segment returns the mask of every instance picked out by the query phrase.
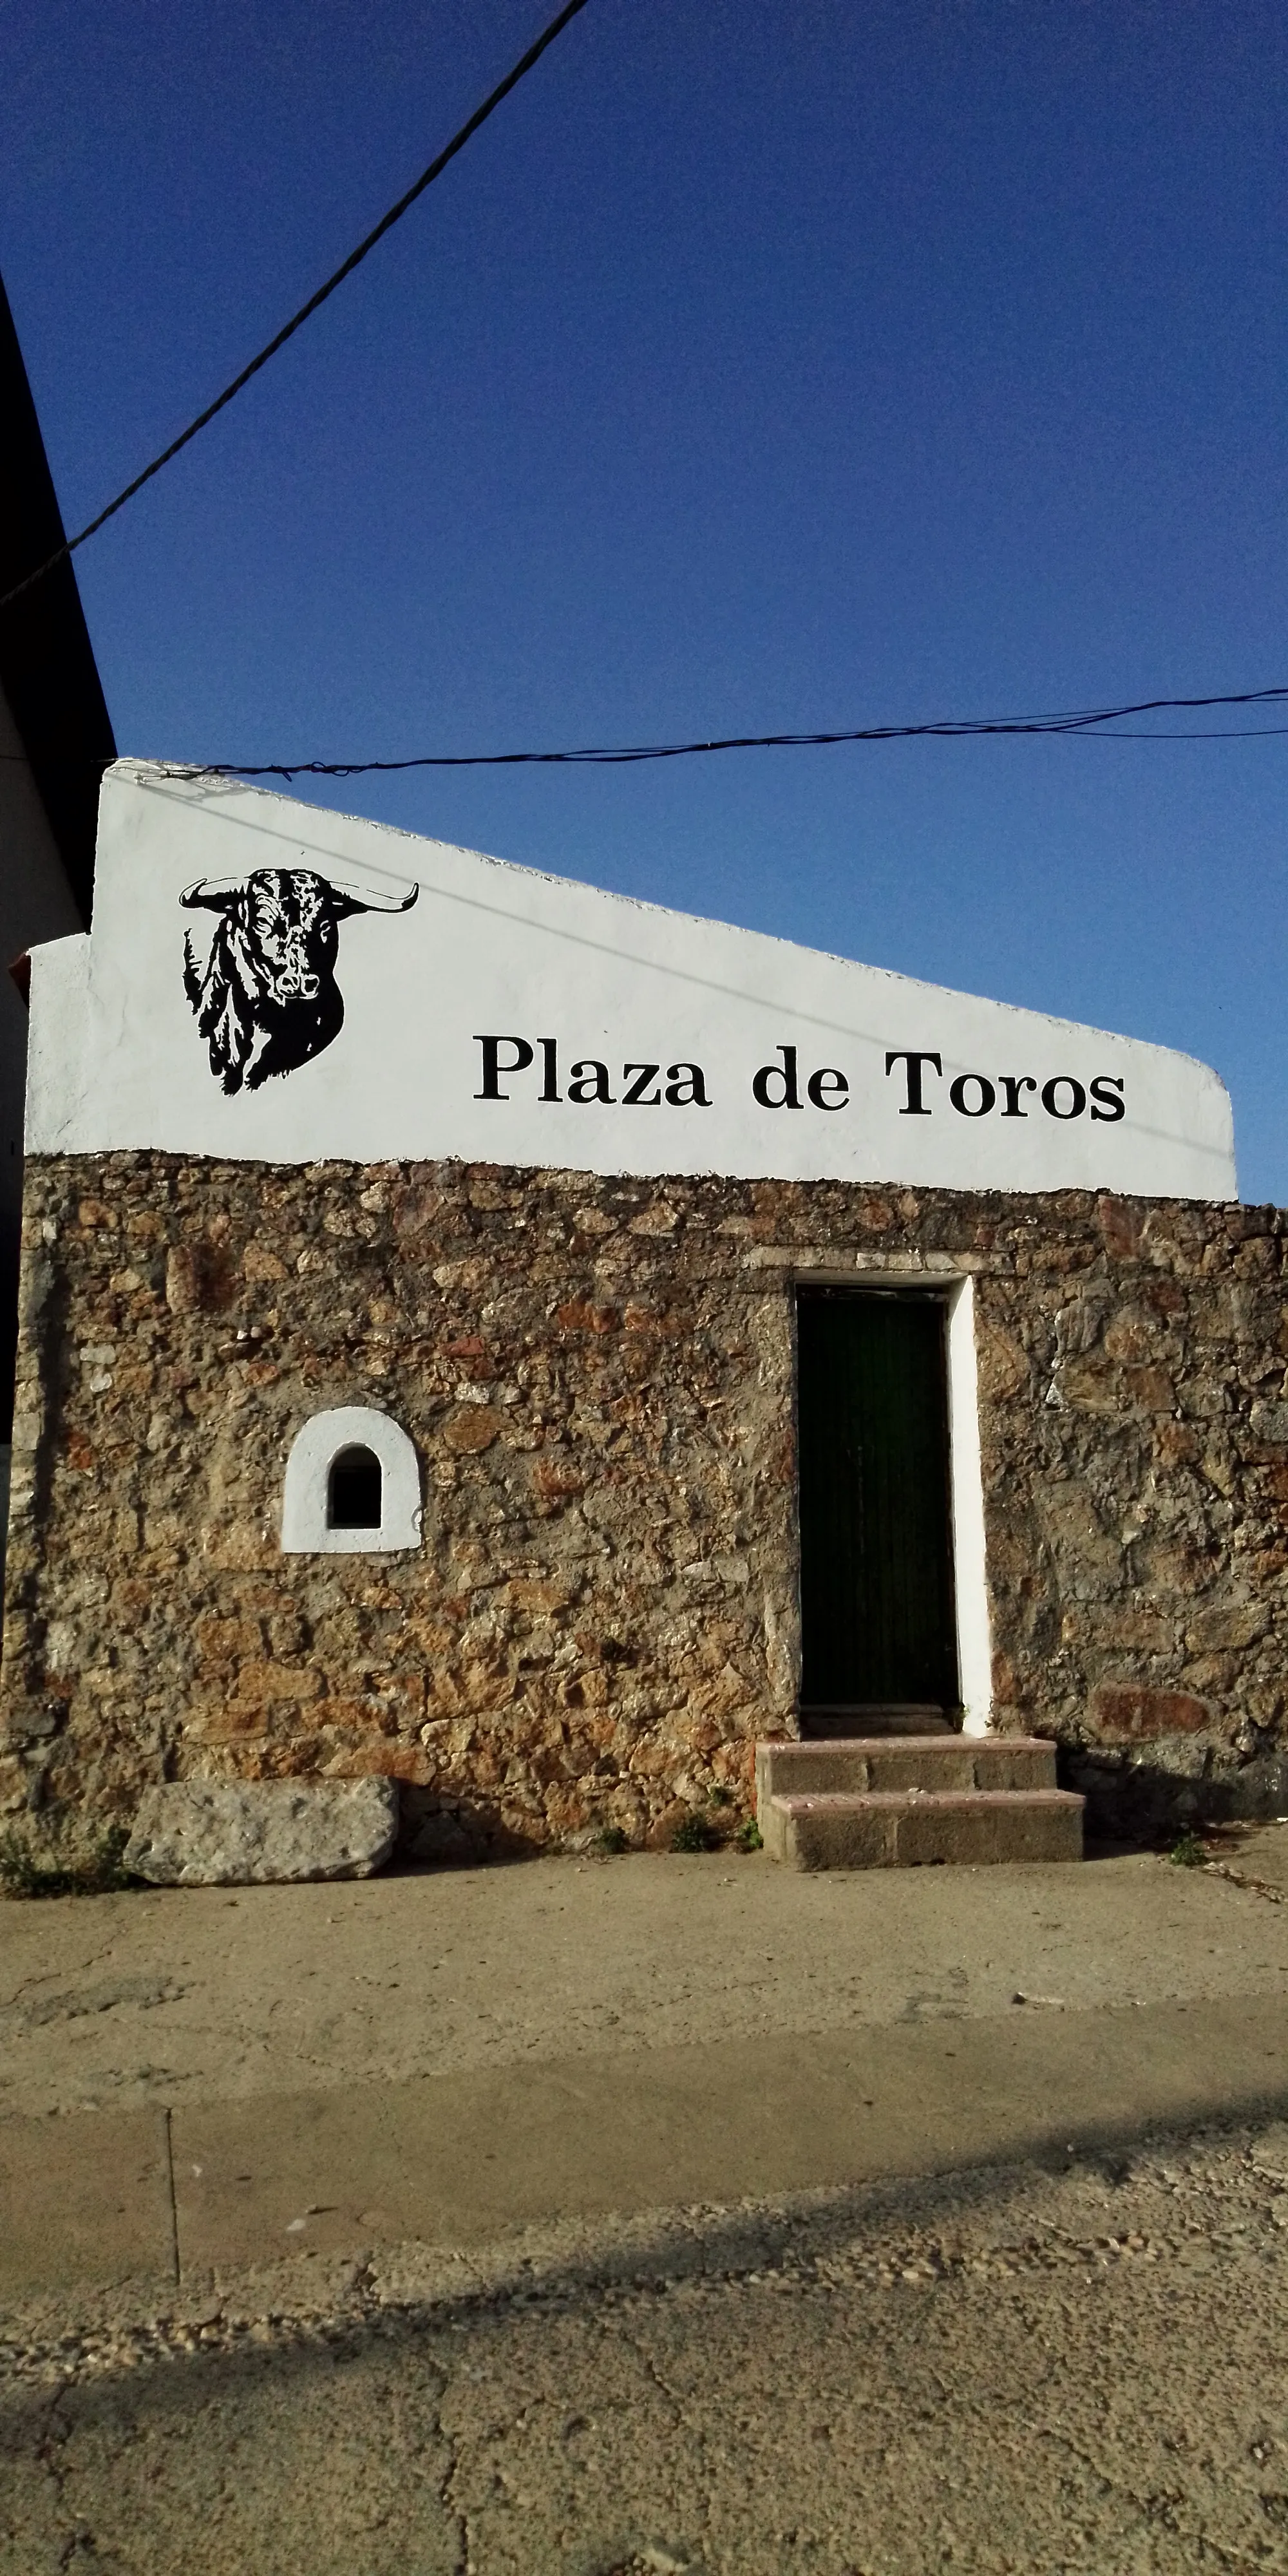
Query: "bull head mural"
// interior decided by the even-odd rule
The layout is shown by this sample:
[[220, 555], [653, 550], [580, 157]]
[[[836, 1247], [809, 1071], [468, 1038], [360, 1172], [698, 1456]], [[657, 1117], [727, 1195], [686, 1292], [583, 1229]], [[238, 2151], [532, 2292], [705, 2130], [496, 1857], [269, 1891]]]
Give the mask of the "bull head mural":
[[336, 978], [339, 922], [365, 912], [407, 912], [418, 898], [417, 885], [400, 901], [357, 898], [308, 868], [255, 870], [241, 885], [212, 886], [200, 879], [180, 895], [182, 908], [208, 910], [219, 918], [204, 970], [198, 965], [190, 933], [185, 932], [184, 987], [208, 1050], [211, 1071], [229, 1095], [291, 1072], [321, 1053], [340, 1034], [345, 1006]]

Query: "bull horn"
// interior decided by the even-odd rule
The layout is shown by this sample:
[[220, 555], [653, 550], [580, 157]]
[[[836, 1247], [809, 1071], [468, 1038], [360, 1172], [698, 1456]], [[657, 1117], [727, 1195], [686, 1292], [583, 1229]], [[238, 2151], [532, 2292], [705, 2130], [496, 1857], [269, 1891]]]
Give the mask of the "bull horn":
[[237, 899], [237, 890], [221, 893], [208, 888], [206, 879], [200, 879], [195, 881], [181, 893], [179, 900], [182, 908], [202, 908], [222, 913], [230, 909]]
[[405, 913], [416, 903], [420, 889], [418, 884], [413, 884], [409, 893], [400, 900], [391, 900], [375, 895], [359, 897], [332, 881], [336, 897], [336, 917], [343, 918], [356, 913], [379, 912], [398, 914]]

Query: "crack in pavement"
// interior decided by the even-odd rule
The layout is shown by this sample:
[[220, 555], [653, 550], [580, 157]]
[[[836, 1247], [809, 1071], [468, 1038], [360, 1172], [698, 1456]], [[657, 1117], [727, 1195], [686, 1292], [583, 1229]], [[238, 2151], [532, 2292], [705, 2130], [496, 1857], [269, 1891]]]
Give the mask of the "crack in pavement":
[[16, 2001], [2, 2009], [0, 2019], [12, 2019], [18, 2031], [31, 2031], [56, 2022], [91, 2018], [128, 2005], [145, 2010], [181, 2000], [191, 1989], [165, 1973], [142, 1972], [106, 1981], [87, 1989], [72, 1988], [23, 2006]]
[[[8, 2010], [21, 1994], [31, 1986], [50, 1983], [59, 1977], [66, 1977], [70, 1971], [65, 1965], [57, 1969], [35, 1974], [22, 1980], [10, 1996], [0, 2003], [0, 2012]], [[117, 1945], [113, 1942], [76, 1964], [69, 1973], [82, 1976], [90, 1969], [114, 1954]]]

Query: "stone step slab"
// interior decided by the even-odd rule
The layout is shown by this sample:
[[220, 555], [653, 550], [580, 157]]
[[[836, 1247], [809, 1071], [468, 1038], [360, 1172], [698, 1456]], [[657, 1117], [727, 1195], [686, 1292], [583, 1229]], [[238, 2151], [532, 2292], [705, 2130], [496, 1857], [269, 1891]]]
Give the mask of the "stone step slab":
[[951, 1735], [761, 1741], [756, 1748], [756, 1781], [758, 1805], [772, 1796], [910, 1790], [1024, 1790], [1056, 1787], [1056, 1747], [1046, 1740], [1019, 1736]]
[[392, 1855], [399, 1815], [397, 1782], [375, 1776], [353, 1781], [230, 1782], [195, 1779], [156, 1786], [143, 1795], [122, 1861], [127, 1870], [158, 1885], [245, 1885], [366, 1877]]
[[768, 1856], [801, 1870], [909, 1867], [941, 1864], [975, 1866], [1009, 1862], [1079, 1861], [1082, 1857], [1083, 1798], [1057, 1789], [932, 1791], [912, 1790], [770, 1796], [761, 1812], [760, 1828]]

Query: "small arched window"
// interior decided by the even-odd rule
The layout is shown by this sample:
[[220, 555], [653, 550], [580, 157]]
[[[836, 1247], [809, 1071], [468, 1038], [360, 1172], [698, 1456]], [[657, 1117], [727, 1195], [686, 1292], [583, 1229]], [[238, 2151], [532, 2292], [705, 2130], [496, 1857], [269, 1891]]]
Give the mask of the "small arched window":
[[422, 1536], [421, 1480], [418, 1456], [407, 1434], [390, 1417], [369, 1407], [332, 1408], [311, 1417], [297, 1433], [288, 1457], [283, 1494], [282, 1548], [289, 1553], [401, 1552], [420, 1548]]
[[369, 1447], [354, 1446], [342, 1450], [334, 1460], [329, 1471], [327, 1521], [332, 1530], [379, 1530], [382, 1517], [382, 1471], [379, 1459]]

